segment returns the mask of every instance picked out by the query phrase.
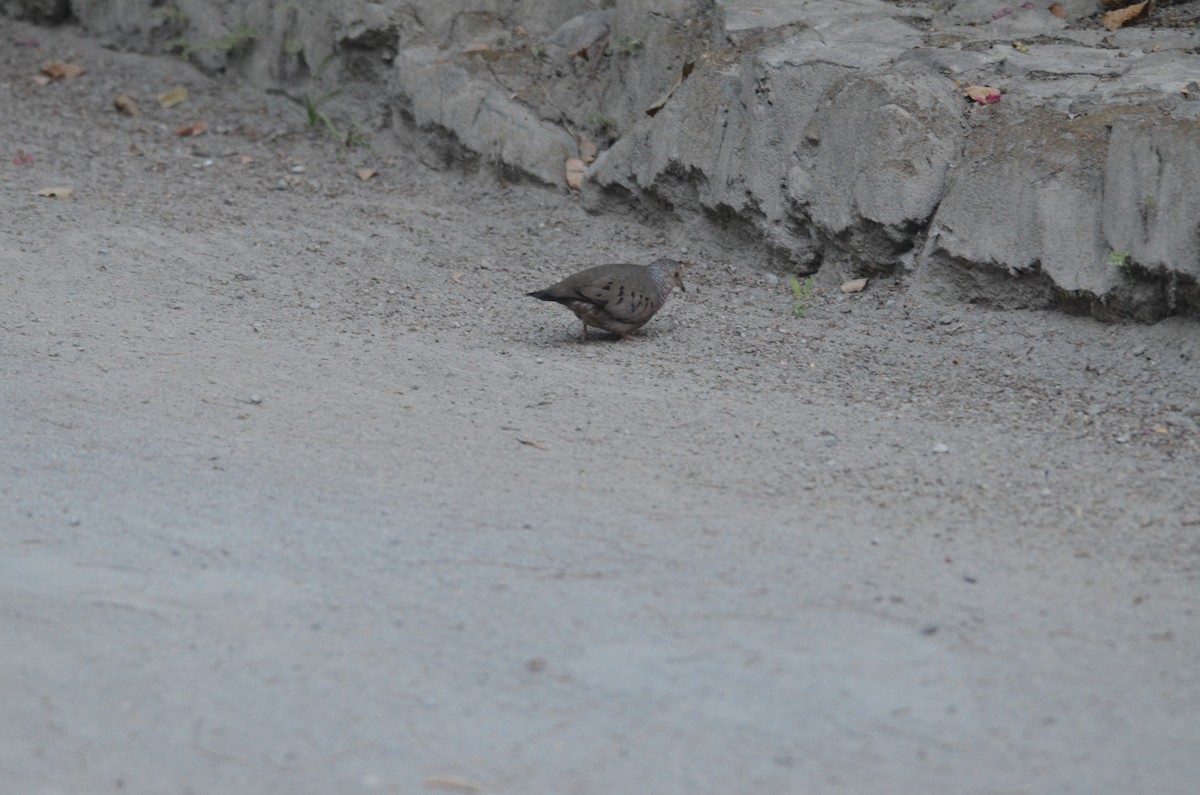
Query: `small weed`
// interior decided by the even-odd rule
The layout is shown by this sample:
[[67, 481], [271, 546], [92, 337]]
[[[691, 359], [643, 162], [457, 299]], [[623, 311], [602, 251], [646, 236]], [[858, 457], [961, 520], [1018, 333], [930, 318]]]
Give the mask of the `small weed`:
[[295, 56], [301, 54], [304, 50], [304, 42], [298, 39], [285, 39], [283, 46], [284, 53], [291, 56]]
[[359, 127], [358, 123], [352, 121], [344, 137], [340, 139], [342, 144], [347, 148], [355, 148], [367, 145], [370, 140], [370, 135]]
[[595, 112], [586, 117], [586, 123], [597, 131], [599, 134], [610, 137], [615, 137], [616, 131], [616, 121], [605, 113]]
[[189, 22], [188, 16], [176, 4], [171, 4], [155, 9], [151, 12], [151, 16], [170, 22], [174, 23], [182, 28], [187, 26]]
[[812, 277], [808, 278], [802, 283], [796, 275], [792, 275], [791, 280], [791, 288], [794, 296], [793, 313], [798, 318], [803, 318], [810, 306], [810, 302], [815, 292], [815, 284]]
[[328, 116], [320, 110], [321, 106], [339, 92], [335, 90], [316, 98], [304, 93], [303, 100], [308, 126], [314, 128], [323, 127], [334, 137], [340, 141], [342, 136]]
[[1153, 194], [1146, 194], [1142, 200], [1142, 207], [1147, 210], [1154, 210], [1157, 206], [1157, 200]]
[[546, 47], [542, 44], [537, 43], [529, 45], [529, 53], [536, 59], [541, 59], [545, 57], [546, 53]]
[[627, 57], [632, 57], [644, 49], [644, 44], [642, 40], [636, 37], [629, 36], [622, 39], [615, 48], [618, 53]]
[[257, 37], [255, 29], [244, 26], [231, 31], [219, 37], [193, 42], [182, 39], [176, 39], [167, 43], [164, 48], [168, 52], [177, 52], [185, 58], [199, 52], [213, 51], [227, 53], [232, 53], [245, 47]]
[[1114, 251], [1110, 252], [1108, 259], [1109, 265], [1116, 268], [1127, 268], [1131, 262], [1131, 252], [1128, 250]]

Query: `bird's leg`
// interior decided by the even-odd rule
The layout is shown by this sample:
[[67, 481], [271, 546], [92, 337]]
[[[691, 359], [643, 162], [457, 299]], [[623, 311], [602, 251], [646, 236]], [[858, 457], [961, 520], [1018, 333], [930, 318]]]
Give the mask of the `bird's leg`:
[[586, 322], [583, 322], [582, 327], [582, 331], [580, 339], [581, 343], [588, 341], [588, 334], [587, 332], [588, 326]]

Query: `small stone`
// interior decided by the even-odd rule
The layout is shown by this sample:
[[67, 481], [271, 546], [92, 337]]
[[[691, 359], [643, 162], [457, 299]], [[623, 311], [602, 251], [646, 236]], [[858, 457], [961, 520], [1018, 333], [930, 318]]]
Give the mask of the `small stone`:
[[302, 165], [298, 165], [293, 167], [289, 170], [294, 174], [302, 174], [306, 173], [306, 167]]
[[930, 451], [935, 454], [945, 454], [950, 452], [950, 448], [945, 444], [940, 442], [933, 445]]

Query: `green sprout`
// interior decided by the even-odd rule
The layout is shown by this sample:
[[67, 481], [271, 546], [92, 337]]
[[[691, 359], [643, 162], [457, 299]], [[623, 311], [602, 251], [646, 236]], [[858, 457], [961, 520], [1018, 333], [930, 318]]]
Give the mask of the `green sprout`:
[[802, 283], [796, 275], [792, 275], [791, 280], [791, 288], [794, 296], [793, 313], [798, 318], [803, 318], [809, 308], [811, 300], [815, 291], [815, 284], [812, 277], [808, 278]]

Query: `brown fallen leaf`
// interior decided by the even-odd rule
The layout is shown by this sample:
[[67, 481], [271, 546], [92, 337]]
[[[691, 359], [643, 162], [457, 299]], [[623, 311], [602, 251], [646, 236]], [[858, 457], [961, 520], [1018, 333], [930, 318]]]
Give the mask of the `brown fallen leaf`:
[[1150, 4], [1148, 0], [1128, 7], [1104, 13], [1104, 26], [1108, 31], [1113, 31], [1144, 18], [1148, 13]]
[[85, 71], [83, 67], [75, 64], [60, 62], [51, 62], [41, 67], [42, 73], [54, 79], [65, 78], [73, 78], [82, 75]]
[[518, 438], [517, 441], [524, 445], [533, 447], [539, 450], [545, 451], [549, 448], [543, 443], [531, 440], [527, 440]]
[[451, 281], [456, 284], [460, 284], [465, 274], [462, 272], [453, 272], [450, 277]]
[[565, 163], [565, 180], [570, 188], [577, 191], [581, 190], [584, 176], [586, 172], [586, 166], [584, 162], [577, 158], [568, 158]]
[[118, 95], [114, 100], [114, 106], [117, 111], [131, 117], [138, 117], [140, 113], [135, 100], [130, 96], [126, 94]]
[[658, 100], [645, 110], [646, 115], [653, 117], [663, 108], [674, 92], [692, 72], [694, 68], [694, 60], [684, 64], [680, 72], [673, 83], [664, 95]]
[[597, 152], [597, 146], [593, 141], [583, 136], [579, 141], [578, 146], [581, 160], [586, 164], [592, 163], [595, 159]]
[[74, 189], [69, 187], [47, 187], [35, 191], [35, 195], [51, 198], [70, 199], [74, 197]]
[[51, 78], [44, 75], [35, 75], [32, 79], [34, 83], [38, 85], [43, 87], [47, 85], [51, 82]]
[[246, 155], [241, 155], [240, 162], [244, 165], [251, 165], [254, 161], [253, 157]]
[[180, 137], [189, 137], [198, 136], [204, 133], [207, 125], [205, 120], [200, 120], [190, 125], [186, 125], [179, 127], [175, 130], [176, 134]]
[[360, 180], [367, 181], [377, 174], [375, 170], [367, 168], [364, 168], [357, 170], [356, 174]]
[[1066, 19], [1068, 15], [1065, 9], [1057, 2], [1050, 5], [1048, 10], [1055, 16], [1061, 19]]
[[998, 103], [1001, 97], [1001, 93], [997, 88], [976, 85], [972, 85], [964, 89], [964, 94], [971, 99], [979, 103], [988, 105]]
[[867, 287], [869, 280], [868, 278], [861, 278], [849, 281], [842, 284], [840, 288], [842, 292], [848, 294], [861, 292]]
[[188, 90], [184, 87], [178, 86], [156, 96], [156, 98], [161, 107], [166, 108], [173, 107], [185, 101], [188, 97]]

